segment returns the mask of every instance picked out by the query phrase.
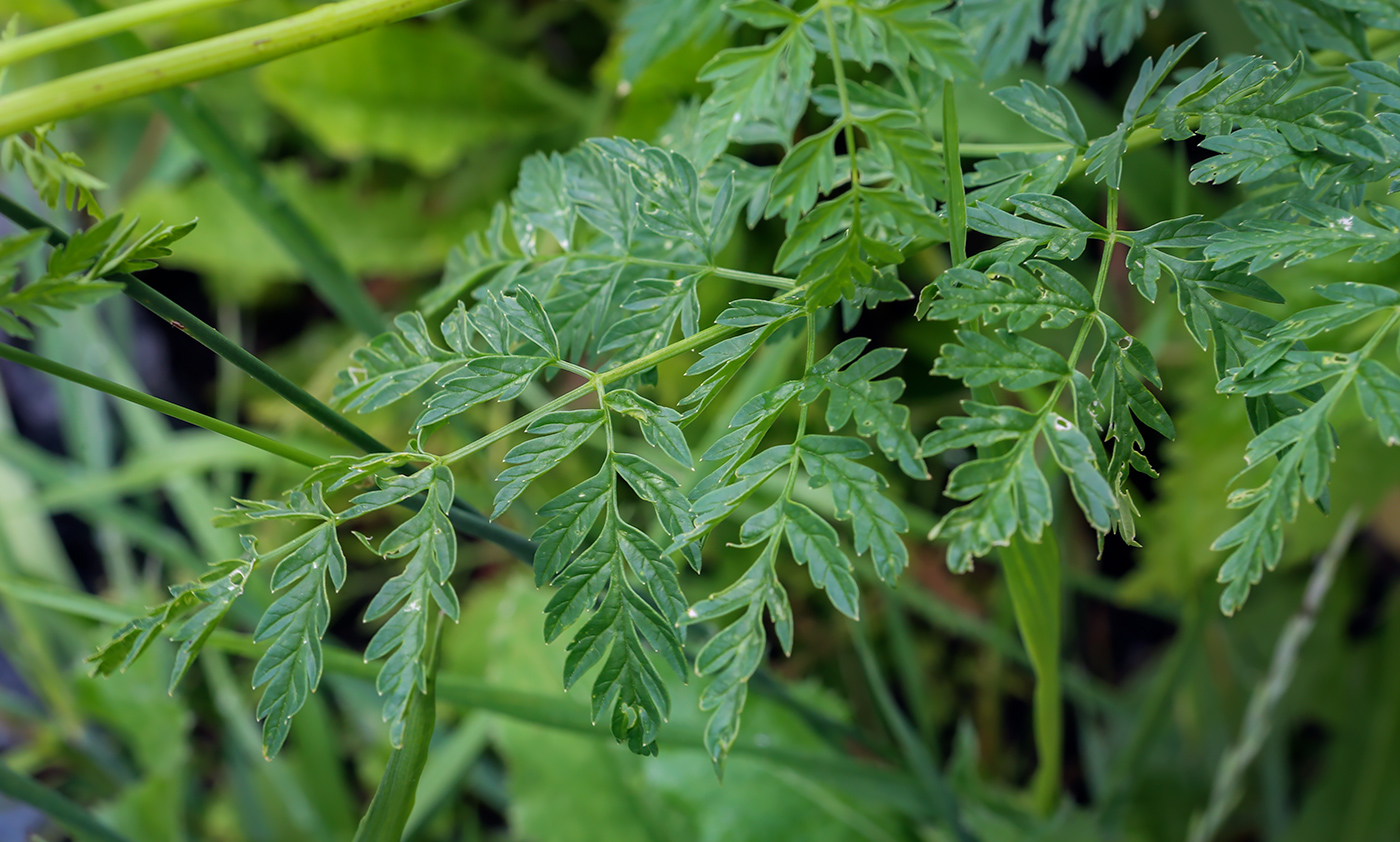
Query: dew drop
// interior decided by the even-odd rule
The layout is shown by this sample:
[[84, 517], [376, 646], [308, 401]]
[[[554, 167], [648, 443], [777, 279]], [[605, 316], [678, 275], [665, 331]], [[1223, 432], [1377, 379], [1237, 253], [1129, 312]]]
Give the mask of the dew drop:
[[699, 617], [698, 612], [694, 608], [690, 608], [687, 612], [687, 616], [693, 619]]

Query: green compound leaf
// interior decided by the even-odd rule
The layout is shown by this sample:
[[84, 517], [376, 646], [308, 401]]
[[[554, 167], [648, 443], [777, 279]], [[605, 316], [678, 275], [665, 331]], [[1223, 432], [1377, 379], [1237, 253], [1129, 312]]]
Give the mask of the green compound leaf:
[[376, 551], [386, 559], [410, 557], [403, 571], [384, 584], [365, 611], [365, 623], [391, 615], [370, 641], [365, 653], [366, 660], [385, 658], [375, 685], [383, 700], [383, 715], [390, 728], [391, 743], [396, 747], [402, 746], [405, 716], [413, 692], [426, 692], [428, 654], [428, 611], [439, 610], [455, 621], [459, 614], [458, 599], [448, 580], [456, 565], [457, 538], [447, 514], [454, 499], [454, 482], [450, 470], [440, 465], [426, 467], [406, 481], [427, 495], [419, 511], [381, 540]]
[[505, 401], [517, 398], [552, 360], [546, 357], [524, 356], [484, 355], [470, 360], [462, 367], [436, 381], [442, 388], [430, 397], [423, 412], [414, 423], [414, 432], [431, 426], [461, 413], [474, 406], [490, 401]]
[[336, 523], [333, 517], [283, 548], [268, 554], [265, 558], [282, 555], [272, 575], [272, 591], [284, 591], [265, 612], [253, 635], [255, 642], [273, 641], [254, 668], [253, 687], [265, 687], [256, 713], [263, 721], [263, 752], [266, 757], [276, 756], [285, 741], [293, 718], [319, 683], [323, 664], [321, 642], [330, 620], [330, 608], [326, 592], [327, 575], [337, 589], [345, 582], [346, 561], [336, 535]]
[[1366, 360], [1360, 367], [1356, 382], [1358, 393], [1364, 412], [1375, 424], [1382, 441], [1389, 446], [1400, 446], [1400, 376], [1376, 360]]
[[172, 691], [243, 590], [259, 558], [253, 540], [243, 536], [244, 559], [219, 562], [198, 580], [171, 588], [171, 599], [119, 629], [108, 643], [87, 659], [94, 675], [108, 675], [125, 670], [174, 622], [181, 621], [170, 638], [178, 644], [169, 685]]
[[859, 589], [852, 572], [853, 564], [839, 546], [837, 532], [833, 527], [809, 508], [791, 500], [783, 503], [783, 522], [785, 535], [795, 560], [807, 566], [814, 585], [826, 592], [834, 607], [848, 617], [859, 620]]
[[981, 386], [995, 383], [1015, 392], [1063, 378], [1069, 373], [1066, 361], [1057, 353], [1046, 347], [1013, 333], [998, 330], [987, 336], [962, 330], [955, 333], [960, 344], [943, 345], [933, 373], [964, 380], [969, 386]]
[[995, 548], [1006, 546], [1017, 533], [1036, 543], [1053, 516], [1049, 485], [1035, 459], [1032, 446], [1039, 419], [1030, 433], [1014, 432], [1001, 438], [1015, 441], [1009, 452], [998, 456], [979, 458], [961, 464], [951, 473], [944, 494], [950, 498], [973, 501], [952, 511], [939, 520], [929, 535], [929, 540], [941, 539], [948, 542], [947, 563], [950, 569], [961, 572], [971, 569], [973, 559], [985, 556]]
[[1368, 222], [1354, 212], [1310, 202], [1294, 202], [1289, 206], [1307, 221], [1258, 220], [1248, 221], [1238, 228], [1226, 230], [1213, 235], [1204, 253], [1218, 269], [1248, 264], [1246, 270], [1253, 274], [1280, 263], [1287, 266], [1353, 249], [1352, 262], [1380, 262], [1400, 253], [1400, 211], [1383, 205], [1369, 204], [1365, 207], [1381, 225]]
[[353, 365], [342, 374], [334, 394], [335, 401], [344, 408], [367, 413], [391, 404], [431, 381], [446, 366], [459, 359], [459, 355], [437, 345], [432, 338], [423, 316], [415, 311], [397, 316], [394, 321], [395, 330], [376, 337], [366, 347], [356, 350], [352, 355]]
[[994, 325], [1004, 320], [1009, 331], [1017, 333], [1033, 327], [1064, 328], [1083, 318], [1093, 310], [1093, 300], [1087, 289], [1071, 275], [1053, 264], [1038, 260], [1030, 260], [1021, 265], [1004, 267], [992, 274], [963, 268], [951, 268], [921, 294], [918, 314], [925, 319], [954, 320], [964, 323], [981, 319], [985, 324]]
[[851, 524], [857, 554], [864, 555], [869, 551], [871, 561], [882, 580], [892, 582], [908, 564], [908, 552], [900, 536], [909, 529], [907, 520], [898, 507], [882, 494], [888, 484], [876, 471], [854, 460], [870, 455], [869, 447], [862, 441], [848, 437], [809, 435], [798, 441], [798, 454], [810, 477], [810, 485], [814, 488], [830, 487], [838, 518]]
[[1019, 87], [1010, 87], [999, 89], [993, 93], [997, 100], [1024, 119], [1028, 125], [1045, 135], [1063, 142], [1077, 150], [1087, 149], [1088, 140], [1084, 126], [1069, 99], [1057, 88], [1040, 86], [1030, 81], [1023, 80]]
[[534, 480], [557, 465], [603, 426], [605, 413], [598, 409], [553, 412], [541, 417], [528, 427], [526, 431], [536, 437], [511, 449], [505, 456], [505, 461], [509, 466], [496, 479], [502, 486], [496, 495], [492, 517], [498, 517]]
[[21, 266], [37, 254], [48, 235], [47, 230], [39, 229], [0, 240], [0, 330], [20, 338], [34, 338], [30, 325], [57, 326], [52, 311], [67, 311], [90, 305], [121, 292], [124, 285], [101, 279], [115, 273], [139, 271], [153, 267], [155, 259], [171, 254], [170, 246], [193, 230], [195, 222], [176, 226], [158, 225], [141, 234], [137, 233], [138, 219], [123, 224], [122, 214], [114, 214], [75, 234], [63, 245], [54, 248], [42, 273], [19, 285]]
[[33, 145], [27, 144], [18, 134], [0, 140], [0, 170], [22, 170], [42, 202], [50, 207], [89, 212], [99, 220], [103, 214], [93, 192], [107, 189], [107, 184], [83, 169], [84, 161], [75, 153], [61, 150], [47, 137], [54, 127], [52, 123], [30, 129]]
[[[581, 493], [572, 490], [554, 502], [554, 521], [565, 518], [566, 523], [551, 526], [547, 537], [562, 534], [577, 547], [588, 529], [583, 523], [605, 511], [601, 533], [584, 551], [565, 563], [552, 580], [559, 587], [546, 609], [545, 638], [552, 641], [590, 610], [592, 614], [571, 640], [563, 676], [566, 688], [573, 684], [593, 665], [604, 662], [591, 691], [594, 722], [611, 706], [610, 720], [614, 737], [638, 754], [656, 754], [656, 739], [661, 723], [669, 716], [670, 698], [649, 657], [654, 650], [682, 677], [686, 674], [678, 627], [686, 607], [673, 565], [664, 558], [661, 548], [642, 532], [618, 519], [610, 469], [605, 465], [601, 483], [596, 476]], [[571, 494], [583, 505], [563, 506]], [[643, 588], [651, 601], [642, 598], [636, 588]]]
[[[945, 15], [939, 15], [950, 4], [942, 0], [896, 0], [889, 2], [860, 1], [849, 5], [832, 5], [823, 11], [833, 16], [838, 36], [839, 54], [845, 59], [853, 59], [869, 70], [876, 62], [899, 72], [913, 64], [946, 78], [979, 76], [980, 72], [972, 57], [972, 52], [958, 27]], [[828, 54], [835, 53], [827, 41], [825, 27], [811, 24], [809, 30], [820, 50]]]
[[693, 459], [684, 435], [678, 424], [682, 415], [676, 410], [662, 406], [630, 390], [615, 390], [607, 394], [605, 401], [609, 410], [633, 419], [639, 423], [646, 441], [683, 466], [689, 468], [693, 466]]
[[897, 181], [911, 196], [928, 202], [946, 197], [945, 175], [942, 158], [922, 124], [913, 114], [903, 111], [888, 111], [872, 117], [857, 120], [857, 125], [869, 141], [878, 161], [886, 165], [895, 176]]
[[1285, 319], [1268, 331], [1271, 340], [1284, 342], [1310, 339], [1324, 333], [1352, 324], [1400, 305], [1400, 292], [1378, 285], [1347, 282], [1316, 287], [1315, 291], [1323, 297], [1338, 303], [1304, 310]]
[[1047, 444], [1056, 462], [1068, 477], [1073, 494], [1092, 527], [1101, 533], [1107, 533], [1114, 525], [1117, 516], [1118, 502], [1116, 494], [1096, 463], [1095, 455], [1088, 438], [1074, 423], [1052, 412], [1045, 428]]
[[874, 379], [899, 364], [904, 355], [903, 349], [883, 348], [861, 355], [869, 340], [859, 338], [842, 342], [825, 358], [814, 366], [802, 388], [801, 401], [810, 405], [824, 393], [829, 395], [825, 419], [829, 430], [835, 432], [844, 427], [854, 418], [857, 431], [863, 436], [874, 437], [881, 452], [913, 479], [926, 479], [928, 475], [920, 457], [918, 445], [909, 429], [909, 410], [897, 402], [904, 390], [904, 383], [900, 378]]
[[701, 107], [699, 116], [701, 141], [695, 165], [702, 167], [719, 155], [730, 140], [751, 143], [774, 142], [790, 146], [793, 131], [807, 105], [815, 56], [813, 45], [801, 26], [794, 23], [772, 37], [762, 45], [724, 50], [702, 68], [698, 81], [714, 83], [714, 89]]

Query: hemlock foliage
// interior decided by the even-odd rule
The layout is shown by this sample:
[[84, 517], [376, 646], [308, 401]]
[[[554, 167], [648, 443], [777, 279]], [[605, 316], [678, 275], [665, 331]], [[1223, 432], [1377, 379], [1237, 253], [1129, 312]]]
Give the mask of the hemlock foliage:
[[[1400, 212], [1386, 200], [1400, 175], [1400, 71], [1366, 29], [1400, 25], [1390, 4], [1334, 1], [1240, 4], [1261, 39], [1261, 56], [1204, 57], [1195, 35], [1142, 62], [1105, 134], [1091, 135], [1063, 81], [1095, 55], [1111, 65], [1129, 51], [1162, 0], [703, 2], [634, 0], [624, 22], [622, 73], [631, 80], [690, 42], [728, 31], [739, 45], [719, 50], [697, 72], [705, 95], [682, 106], [653, 139], [600, 137], [524, 160], [511, 196], [453, 251], [440, 285], [353, 354], [334, 391], [338, 407], [358, 414], [411, 405], [398, 452], [330, 460], [279, 499], [237, 501], [218, 521], [242, 529], [279, 519], [302, 531], [270, 550], [244, 537], [242, 558], [223, 562], [126, 627], [93, 659], [100, 674], [126, 668], [162, 633], [179, 641], [173, 680], [179, 680], [258, 568], [268, 571], [273, 598], [252, 635], [268, 645], [253, 671], [266, 755], [276, 755], [322, 675], [331, 595], [346, 582], [345, 526], [386, 566], [362, 619], [378, 626], [367, 646], [392, 744], [404, 745], [406, 713], [432, 674], [431, 611], [459, 619], [457, 522], [460, 475], [495, 480], [486, 519], [534, 523], [533, 575], [551, 594], [541, 622], [544, 641], [567, 640], [561, 685], [589, 684], [591, 717], [637, 754], [657, 754], [674, 706], [664, 673], [698, 677], [706, 750], [718, 771], [738, 737], [752, 679], [774, 650], [800, 647], [788, 587], [804, 575], [840, 615], [860, 618], [862, 583], [895, 584], [910, 564], [911, 514], [890, 481], [929, 481], [929, 461], [950, 465], [928, 536], [957, 573], [1009, 547], [1041, 544], [1081, 522], [1103, 541], [1137, 542], [1138, 476], [1156, 477], [1152, 442], [1176, 436], [1173, 393], [1141, 328], [1147, 309], [1179, 323], [1213, 363], [1219, 399], [1243, 402], [1253, 431], [1228, 505], [1239, 517], [1213, 544], [1221, 552], [1219, 608], [1232, 615], [1283, 556], [1284, 529], [1306, 504], [1327, 508], [1339, 408], [1354, 400], [1386, 445], [1400, 444], [1400, 381], [1394, 352], [1400, 293], [1375, 283], [1321, 283], [1319, 304], [1280, 318], [1269, 270], [1332, 258], [1378, 264], [1400, 254]], [[55, 250], [25, 284], [18, 279], [39, 258], [45, 231], [0, 240], [0, 329], [25, 338], [31, 325], [121, 290], [105, 276], [151, 266], [190, 226], [158, 226], [146, 234], [112, 214]], [[910, 420], [903, 351], [855, 334], [915, 297], [906, 263], [928, 252], [955, 256], [917, 295], [918, 328], [947, 337], [929, 374], [968, 388], [960, 415]], [[1233, 187], [1243, 200], [1217, 214], [1143, 220], [1124, 212], [1125, 162], [1138, 147], [1164, 140], [1197, 149], [1189, 182]], [[1046, 79], [1000, 86], [992, 96], [1045, 141], [948, 158], [957, 86], [995, 80], [1044, 45]], [[42, 131], [5, 141], [0, 163], [25, 172], [48, 204], [97, 210], [92, 179]], [[708, 596], [688, 595], [687, 577], [719, 553], [744, 559], [739, 577]], [[741, 225], [779, 236], [763, 273], [730, 242]], [[500, 421], [453, 451], [437, 447], [444, 431], [474, 430], [486, 416]], [[744, 297], [715, 303], [706, 286], [720, 279], [745, 285]], [[560, 493], [539, 491], [562, 465], [585, 477]], [[683, 360], [683, 390], [658, 388], [659, 371], [678, 374]], [[391, 506], [409, 513], [384, 526]]]

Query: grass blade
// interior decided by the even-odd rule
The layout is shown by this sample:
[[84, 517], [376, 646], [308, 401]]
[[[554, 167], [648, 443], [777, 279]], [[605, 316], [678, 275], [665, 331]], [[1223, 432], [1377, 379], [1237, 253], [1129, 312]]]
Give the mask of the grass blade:
[[874, 699], [901, 752], [907, 765], [932, 805], [935, 815], [950, 827], [955, 838], [962, 842], [971, 842], [972, 836], [962, 822], [956, 798], [939, 770], [932, 753], [900, 710], [881, 673], [863, 627], [857, 622], [848, 623], [854, 646]]
[[1207, 807], [1193, 822], [1188, 838], [1189, 842], [1208, 842], [1215, 837], [1242, 796], [1243, 776], [1263, 746], [1273, 726], [1273, 714], [1292, 682], [1298, 663], [1301, 648], [1308, 638], [1316, 621], [1317, 613], [1330, 588], [1341, 559], [1350, 545], [1360, 521], [1360, 512], [1354, 509], [1346, 515], [1329, 545], [1318, 560], [1306, 587], [1301, 608], [1287, 621], [1275, 647], [1269, 670], [1251, 695], [1238, 738], [1220, 760]]
[[1034, 733], [1038, 756], [1037, 769], [1031, 783], [1032, 799], [1038, 810], [1047, 815], [1053, 811], [1059, 795], [1063, 757], [1063, 727], [1060, 656], [1061, 618], [1061, 566], [1054, 529], [1047, 529], [1040, 543], [1032, 544], [1017, 534], [1000, 554], [1016, 620], [1036, 678], [1033, 701]]
[[943, 149], [946, 175], [948, 182], [948, 195], [947, 208], [949, 221], [950, 247], [953, 265], [959, 265], [967, 259], [967, 209], [963, 178], [962, 163], [959, 150], [959, 132], [954, 83], [950, 78], [943, 84]]

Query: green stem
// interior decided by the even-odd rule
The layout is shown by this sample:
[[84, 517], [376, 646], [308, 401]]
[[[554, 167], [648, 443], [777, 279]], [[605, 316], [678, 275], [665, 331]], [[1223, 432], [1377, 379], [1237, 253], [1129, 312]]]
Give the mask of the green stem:
[[75, 802], [0, 763], [0, 794], [29, 805], [42, 812], [83, 842], [131, 842], [127, 838], [98, 821], [95, 817]]
[[[245, 372], [347, 442], [368, 453], [393, 452], [390, 448], [289, 380], [255, 356], [132, 275], [118, 274], [106, 278], [123, 284], [127, 295]], [[448, 515], [455, 528], [463, 534], [496, 543], [527, 563], [532, 561], [536, 545], [523, 536], [488, 521], [478, 510], [458, 498]], [[49, 231], [49, 242], [57, 247], [66, 244], [68, 236], [0, 193], [0, 213], [29, 230], [43, 228]]]
[[[370, 337], [383, 331], [386, 326], [383, 316], [356, 279], [278, 189], [265, 178], [259, 165], [224, 129], [192, 91], [156, 91], [151, 100], [208, 165], [210, 172], [303, 270], [311, 287], [343, 323]], [[122, 58], [132, 59], [148, 54], [145, 44], [134, 34], [121, 32], [106, 42], [111, 52]], [[81, 14], [96, 15], [104, 9], [97, 0], [67, 0]]]
[[[620, 366], [593, 375], [597, 383], [606, 386], [646, 371], [680, 354], [703, 347], [739, 333], [741, 329], [722, 325], [712, 326]], [[565, 407], [598, 388], [593, 381], [576, 388], [448, 454], [441, 458], [442, 464], [452, 464], [501, 440], [527, 427], [540, 417]], [[773, 300], [786, 303], [796, 295], [789, 293]]]
[[[1085, 318], [1068, 359], [1068, 368], [1072, 373], [1076, 367], [1094, 323], [1093, 316], [1099, 313], [1109, 271], [1118, 234], [1119, 194], [1118, 188], [1109, 188], [1107, 192], [1107, 207], [1105, 223], [1107, 233], [1104, 239], [1104, 251], [1097, 271], [1095, 287], [1093, 291], [1094, 312]], [[1047, 404], [1053, 405], [1056, 399], [1068, 382], [1067, 378], [1060, 381]]]
[[344, 0], [338, 3], [321, 5], [309, 11], [250, 28], [87, 71], [31, 87], [0, 98], [0, 137], [28, 130], [40, 125], [80, 115], [107, 105], [263, 63], [448, 5], [451, 0]]
[[[670, 269], [677, 271], [695, 273], [704, 273], [720, 277], [754, 284], [780, 290], [794, 289], [795, 283], [792, 279], [781, 276], [737, 270], [705, 264], [690, 264], [629, 256], [623, 259], [629, 264]], [[594, 256], [581, 254], [576, 257], [587, 259]], [[607, 255], [598, 255], [599, 258], [607, 258]]]
[[943, 88], [943, 149], [948, 192], [947, 207], [949, 222], [950, 246], [953, 264], [958, 265], [967, 260], [967, 210], [962, 167], [959, 149], [959, 132], [954, 85], [951, 80], [945, 80]]
[[428, 758], [429, 748], [435, 725], [438, 656], [441, 627], [441, 613], [436, 611], [430, 613], [428, 635], [430, 646], [425, 692], [413, 695], [407, 712], [402, 746], [394, 750], [373, 799], [354, 836], [354, 842], [400, 842], [414, 806], [419, 781]]
[[[1287, 621], [1276, 643], [1268, 671], [1252, 692], [1238, 736], [1219, 761], [1208, 804], [1203, 812], [1194, 817], [1187, 838], [1189, 842], [1211, 842], [1242, 797], [1243, 776], [1263, 746], [1274, 725], [1274, 714], [1290, 687], [1299, 662], [1301, 649], [1313, 630], [1321, 604], [1329, 591], [1338, 566], [1353, 538], [1360, 519], [1360, 512], [1354, 508], [1343, 519], [1327, 548], [1318, 560], [1310, 577], [1299, 610]], [[1356, 838], [1349, 835], [1337, 838]]]
[[107, 394], [133, 404], [153, 410], [308, 467], [320, 466], [324, 460], [308, 452], [268, 437], [104, 379], [0, 342], [0, 359], [5, 359]]
[[[391, 448], [376, 439], [343, 416], [295, 384], [239, 345], [231, 341], [214, 328], [130, 274], [121, 273], [104, 278], [123, 284], [129, 297], [235, 366], [347, 442], [366, 452], [391, 452]], [[48, 241], [57, 248], [68, 242], [69, 236], [4, 195], [0, 193], [0, 213], [28, 230], [43, 228], [49, 231]]]
[[824, 1], [820, 4], [831, 49], [831, 60], [841, 113], [841, 120], [850, 167], [850, 189], [856, 196], [857, 200], [852, 202], [853, 217], [851, 226], [854, 231], [860, 231], [860, 204], [858, 196], [861, 187], [859, 178], [858, 157], [855, 142], [854, 127], [843, 60], [838, 47], [839, 42], [834, 19], [829, 2]]
[[7, 41], [0, 41], [0, 68], [43, 54], [83, 44], [102, 37], [138, 26], [232, 4], [243, 0], [147, 0], [145, 2], [82, 19], [70, 21], [29, 33]]

